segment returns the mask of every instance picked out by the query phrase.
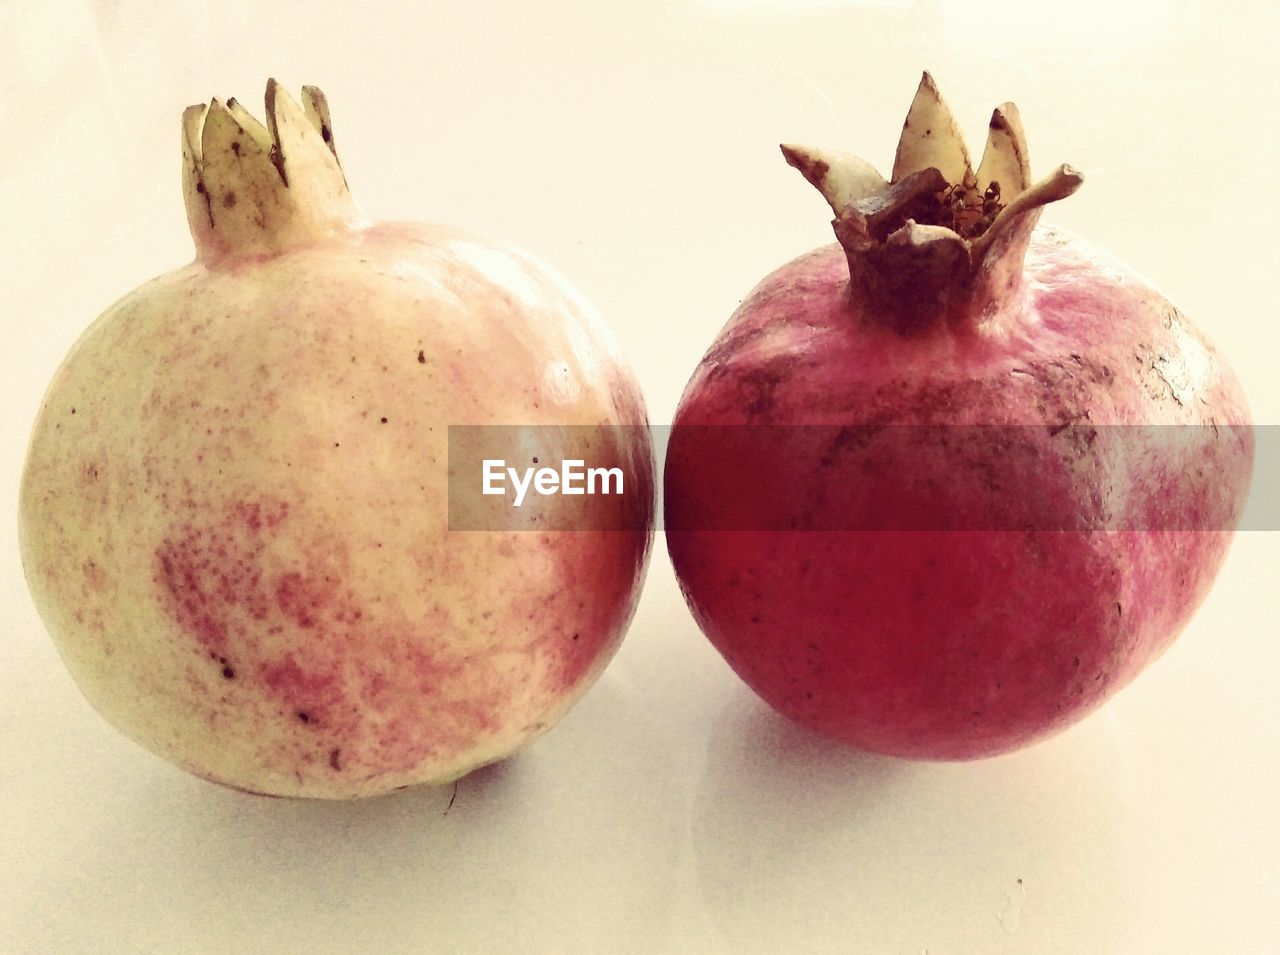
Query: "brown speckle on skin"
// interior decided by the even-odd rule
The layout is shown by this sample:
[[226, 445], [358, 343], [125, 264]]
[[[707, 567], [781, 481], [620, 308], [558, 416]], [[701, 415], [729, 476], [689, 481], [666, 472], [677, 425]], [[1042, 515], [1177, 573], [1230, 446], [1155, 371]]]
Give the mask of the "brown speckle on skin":
[[311, 717], [307, 712], [303, 711], [298, 711], [296, 715], [300, 722], [308, 725], [311, 721]]
[[336, 771], [340, 771], [342, 767], [341, 760], [341, 750], [336, 748], [331, 750], [329, 756], [329, 766]]
[[792, 355], [772, 361], [768, 366], [749, 369], [738, 374], [738, 383], [743, 395], [745, 411], [752, 418], [766, 416], [773, 410], [775, 403], [775, 391], [779, 385], [791, 378], [800, 361]]
[[224, 196], [222, 202], [224, 207], [228, 209], [234, 208], [237, 201], [237, 197], [235, 191], [228, 191]]
[[107, 575], [93, 559], [88, 559], [81, 565], [86, 585], [90, 590], [98, 592], [105, 590], [109, 582]]
[[426, 360], [424, 350], [419, 350], [417, 356], [417, 360], [419, 364], [425, 364]]
[[380, 418], [380, 423], [384, 424], [388, 423], [388, 418], [384, 416]]

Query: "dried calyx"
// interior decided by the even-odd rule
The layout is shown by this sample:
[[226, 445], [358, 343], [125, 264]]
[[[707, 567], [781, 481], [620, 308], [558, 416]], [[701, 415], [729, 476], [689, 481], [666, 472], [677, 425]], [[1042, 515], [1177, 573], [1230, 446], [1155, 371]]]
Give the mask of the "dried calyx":
[[233, 253], [263, 255], [314, 242], [354, 226], [360, 217], [335, 152], [327, 102], [320, 89], [303, 86], [303, 107], [296, 102], [272, 78], [266, 88], [266, 125], [258, 121], [233, 98], [188, 107], [183, 114], [183, 186], [189, 224], [200, 258], [209, 260]]
[[1043, 205], [1071, 195], [1084, 180], [1080, 173], [1063, 164], [1042, 181], [1032, 185], [1024, 136], [1016, 107], [1008, 102], [993, 111], [982, 161], [974, 171], [962, 135], [927, 71], [923, 76], [905, 122], [888, 182], [869, 164], [853, 155], [783, 144], [784, 157], [819, 190], [835, 212], [834, 229], [849, 262], [852, 292], [872, 315], [905, 332], [918, 332], [943, 320], [954, 326], [972, 325], [994, 312], [1019, 286], [1024, 254]]

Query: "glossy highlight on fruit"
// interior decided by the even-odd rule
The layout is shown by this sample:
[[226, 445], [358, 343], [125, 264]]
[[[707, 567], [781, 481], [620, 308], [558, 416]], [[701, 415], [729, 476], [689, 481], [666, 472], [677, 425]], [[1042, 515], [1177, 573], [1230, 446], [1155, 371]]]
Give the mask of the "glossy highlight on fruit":
[[666, 540], [684, 594], [701, 629], [742, 679], [779, 712], [823, 734], [875, 752], [915, 758], [966, 759], [1008, 752], [1072, 724], [1128, 683], [1171, 643], [1206, 594], [1223, 559], [1247, 497], [1254, 446], [1245, 399], [1231, 371], [1186, 316], [1123, 266], [1076, 237], [1037, 225], [1043, 205], [1073, 194], [1084, 179], [1067, 165], [1034, 183], [1017, 110], [1009, 103], [993, 112], [984, 156], [975, 170], [950, 114], [926, 73], [907, 117], [890, 179], [850, 155], [785, 145], [783, 155], [830, 202], [838, 243], [803, 255], [763, 279], [731, 317], [692, 376], [676, 414], [664, 475]]
[[[593, 682], [618, 647], [637, 602], [651, 540], [653, 468], [642, 395], [596, 311], [568, 283], [530, 255], [441, 225], [365, 222], [355, 206], [338, 163], [326, 98], [307, 87], [300, 107], [273, 80], [267, 87], [265, 126], [232, 99], [188, 108], [183, 122], [184, 194], [198, 258], [124, 296], [90, 327], [55, 374], [35, 425], [22, 483], [20, 526], [24, 566], [37, 607], [75, 680], [97, 711], [134, 740], [191, 772], [231, 787], [272, 795], [348, 798], [451, 779], [510, 754], [554, 724]], [[625, 531], [457, 531], [448, 526], [449, 426], [631, 424], [595, 464], [624, 466], [639, 479], [629, 500], [637, 512]]]

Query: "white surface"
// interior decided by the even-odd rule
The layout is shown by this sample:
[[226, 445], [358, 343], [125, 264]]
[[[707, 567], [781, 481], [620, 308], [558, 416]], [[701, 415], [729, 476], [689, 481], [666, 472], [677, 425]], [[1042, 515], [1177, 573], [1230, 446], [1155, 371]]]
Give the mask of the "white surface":
[[258, 103], [266, 75], [325, 88], [352, 189], [374, 217], [447, 220], [524, 245], [571, 277], [609, 316], [641, 377], [655, 422], [668, 422], [686, 377], [739, 298], [772, 267], [830, 238], [826, 206], [776, 154], [779, 140], [806, 141], [857, 152], [886, 168], [920, 69], [930, 67], [977, 149], [991, 106], [1010, 98], [1021, 106], [1037, 171], [1067, 160], [1089, 175], [1083, 191], [1047, 215], [1116, 251], [1201, 323], [1239, 372], [1259, 423], [1280, 423], [1275, 283], [1278, 219], [1275, 41], [1280, 11], [1274, 4], [1056, 4], [1045, 21], [1028, 5], [797, 2], [430, 4], [418, 12], [327, 1], [289, 11], [282, 5], [21, 1], [7, 6], [0, 38], [0, 492], [9, 516], [0, 525], [0, 792], [0, 950], [7, 952], [1040, 952], [1273, 952], [1280, 883], [1277, 663], [1279, 534], [1242, 534], [1214, 591], [1177, 646], [1129, 690], [1075, 729], [1019, 755], [968, 765], [913, 765], [858, 756], [806, 736], [765, 711], [705, 643], [682, 604], [660, 540], [639, 614], [613, 667], [562, 725], [513, 761], [463, 780], [456, 793], [427, 789], [351, 805], [254, 800], [188, 778], [115, 735], [80, 699], [43, 632], [22, 583], [12, 519], [25, 437], [49, 375], [82, 328], [117, 295], [190, 257], [177, 173], [180, 109], [216, 93]]

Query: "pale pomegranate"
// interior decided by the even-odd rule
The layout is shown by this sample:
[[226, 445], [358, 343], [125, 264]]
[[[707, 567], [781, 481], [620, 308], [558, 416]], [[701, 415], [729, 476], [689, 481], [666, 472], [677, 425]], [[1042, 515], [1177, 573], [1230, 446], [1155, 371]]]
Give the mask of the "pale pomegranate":
[[[653, 467], [642, 396], [600, 319], [579, 293], [530, 255], [440, 225], [367, 224], [356, 211], [336, 156], [325, 99], [307, 87], [303, 109], [273, 82], [268, 85], [265, 127], [232, 100], [189, 108], [183, 120], [185, 195], [197, 260], [128, 294], [91, 325], [57, 372], [36, 422], [22, 483], [20, 523], [23, 562], [34, 599], [62, 657], [91, 704], [129, 737], [193, 773], [230, 786], [266, 794], [334, 798], [371, 795], [417, 783], [441, 783], [512, 753], [555, 723], [598, 676], [621, 641], [638, 598], [651, 538]], [[604, 426], [591, 463], [627, 469], [627, 497], [583, 499], [576, 529], [536, 530], [548, 507], [526, 506], [526, 523], [492, 531], [450, 526], [449, 499], [479, 494], [481, 472], [450, 475], [454, 425]], [[557, 458], [578, 440], [568, 431], [540, 428], [534, 452]]]
[[1218, 571], [1246, 499], [1254, 449], [1245, 399], [1231, 371], [1186, 317], [1138, 277], [1077, 238], [1036, 225], [1043, 205], [1074, 193], [1083, 178], [1066, 165], [1032, 185], [1018, 113], [1010, 103], [994, 111], [984, 158], [974, 171], [950, 114], [926, 73], [907, 117], [889, 182], [854, 156], [785, 145], [784, 156], [829, 200], [839, 243], [805, 254], [765, 278], [741, 304], [695, 371], [677, 411], [665, 472], [666, 538], [683, 591], [700, 627], [737, 673], [775, 709], [816, 731], [876, 752], [916, 758], [974, 758], [1011, 750], [1065, 727], [1095, 708], [1152, 662], [1187, 623]]

